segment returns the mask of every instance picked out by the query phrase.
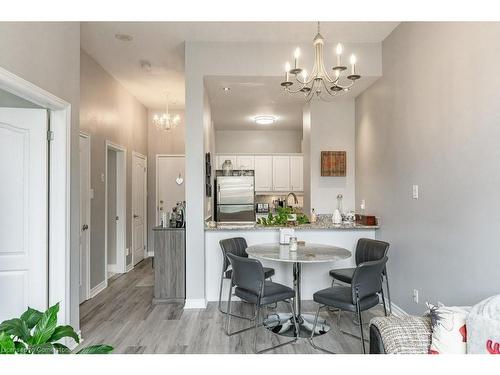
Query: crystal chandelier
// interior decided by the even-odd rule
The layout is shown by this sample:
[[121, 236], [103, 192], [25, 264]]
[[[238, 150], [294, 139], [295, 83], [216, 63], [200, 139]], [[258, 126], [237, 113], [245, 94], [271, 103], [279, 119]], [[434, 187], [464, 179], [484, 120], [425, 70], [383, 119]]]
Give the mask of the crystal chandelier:
[[155, 114], [153, 117], [153, 122], [158, 130], [161, 130], [168, 131], [175, 128], [179, 124], [180, 120], [180, 116], [177, 114], [173, 116], [169, 113], [168, 96], [167, 97], [166, 105], [166, 109], [165, 113], [160, 114]]
[[[355, 55], [350, 55], [350, 74], [346, 75], [348, 68], [342, 64], [342, 59], [343, 47], [340, 42], [336, 47], [336, 54], [337, 56], [336, 65], [332, 67], [332, 75], [329, 74], [325, 67], [324, 60], [324, 39], [320, 32], [320, 24], [318, 21], [317, 26], [317, 34], [313, 40], [314, 52], [314, 64], [310, 76], [307, 71], [299, 67], [300, 48], [296, 49], [294, 55], [294, 67], [292, 70], [288, 61], [285, 66], [285, 81], [280, 84], [288, 94], [303, 94], [308, 102], [315, 96], [324, 99], [329, 96], [335, 96], [350, 89], [354, 85], [355, 81], [361, 77], [356, 70], [356, 59]], [[299, 86], [294, 86], [295, 83]]]

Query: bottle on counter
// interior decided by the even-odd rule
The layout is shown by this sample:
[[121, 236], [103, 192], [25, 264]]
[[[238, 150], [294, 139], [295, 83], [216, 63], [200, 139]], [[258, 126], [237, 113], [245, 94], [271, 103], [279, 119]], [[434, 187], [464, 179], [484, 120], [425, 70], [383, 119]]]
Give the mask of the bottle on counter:
[[314, 208], [312, 208], [310, 220], [311, 223], [314, 224], [317, 222], [317, 216]]

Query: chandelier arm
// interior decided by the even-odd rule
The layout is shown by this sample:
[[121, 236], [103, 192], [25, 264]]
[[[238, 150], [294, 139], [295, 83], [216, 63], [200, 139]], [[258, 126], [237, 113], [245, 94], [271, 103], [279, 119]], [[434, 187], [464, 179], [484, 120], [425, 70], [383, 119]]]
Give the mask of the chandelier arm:
[[354, 81], [351, 81], [351, 83], [347, 85], [342, 85], [337, 82], [336, 85], [337, 86], [343, 89], [344, 90], [349, 89], [354, 86]]
[[295, 94], [301, 92], [301, 88], [302, 89], [307, 86], [303, 85], [302, 87], [296, 90], [292, 90], [288, 87], [285, 87], [285, 91], [290, 94]]
[[326, 91], [330, 96], [336, 96], [337, 94], [337, 93], [330, 90], [326, 84], [326, 83], [323, 79], [322, 84]]

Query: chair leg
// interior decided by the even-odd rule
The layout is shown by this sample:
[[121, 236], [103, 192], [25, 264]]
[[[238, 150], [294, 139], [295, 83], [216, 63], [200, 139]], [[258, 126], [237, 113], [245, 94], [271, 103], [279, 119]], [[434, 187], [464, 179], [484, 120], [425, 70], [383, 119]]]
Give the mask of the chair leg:
[[260, 321], [260, 307], [257, 305], [255, 305], [256, 313], [255, 323], [254, 330], [254, 353], [257, 353], [257, 331], [258, 325]]
[[232, 288], [232, 280], [229, 288], [228, 303], [228, 310], [226, 316], [226, 333], [229, 337], [231, 335], [229, 331], [230, 321], [232, 315], [231, 312], [231, 306]]
[[[219, 300], [218, 307], [220, 312], [225, 315], [229, 313], [228, 312], [223, 310], [222, 307], [222, 293], [224, 276], [222, 272], [221, 277], [220, 287], [219, 296]], [[236, 314], [230, 314], [234, 317], [251, 321], [255, 318], [252, 317], [247, 317]], [[233, 293], [232, 292], [232, 288], [230, 285], [230, 290], [229, 294]]]
[[318, 308], [316, 313], [312, 331], [311, 330], [311, 335], [308, 339], [308, 340], [312, 347], [318, 350], [320, 350], [326, 353], [332, 354], [336, 354], [336, 353], [326, 349], [319, 346], [314, 343], [314, 335], [318, 320], [319, 316], [320, 310], [326, 306], [324, 305], [318, 305]]
[[224, 314], [227, 313], [223, 311], [221, 306], [222, 296], [222, 292], [224, 276], [225, 275], [221, 274], [220, 287], [219, 296], [218, 307], [220, 312]]
[[359, 299], [357, 299], [356, 303], [356, 307], [358, 318], [360, 330], [360, 335], [362, 348], [363, 350], [363, 354], [366, 354], [366, 352], [364, 340], [363, 326], [362, 321], [361, 313], [359, 305]]
[[387, 270], [385, 270], [385, 278], [387, 293], [388, 297], [389, 309], [390, 315], [392, 315], [392, 306], [390, 292], [388, 277]]
[[387, 310], [385, 298], [384, 293], [383, 286], [381, 290], [381, 295], [384, 311], [385, 316], [388, 316], [388, 312]]

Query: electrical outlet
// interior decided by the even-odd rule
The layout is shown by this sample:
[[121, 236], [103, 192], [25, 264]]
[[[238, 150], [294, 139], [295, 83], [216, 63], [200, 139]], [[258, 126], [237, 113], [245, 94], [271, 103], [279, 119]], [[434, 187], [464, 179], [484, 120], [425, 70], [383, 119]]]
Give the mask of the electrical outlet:
[[366, 203], [364, 199], [361, 200], [360, 208], [361, 210], [365, 210]]
[[412, 188], [412, 198], [414, 199], [418, 199], [419, 197], [419, 186], [417, 185], [413, 185]]
[[413, 289], [413, 302], [416, 304], [420, 303], [419, 302], [419, 291], [417, 289]]
[[105, 180], [105, 174], [103, 173], [101, 173], [101, 182], [104, 182]]

